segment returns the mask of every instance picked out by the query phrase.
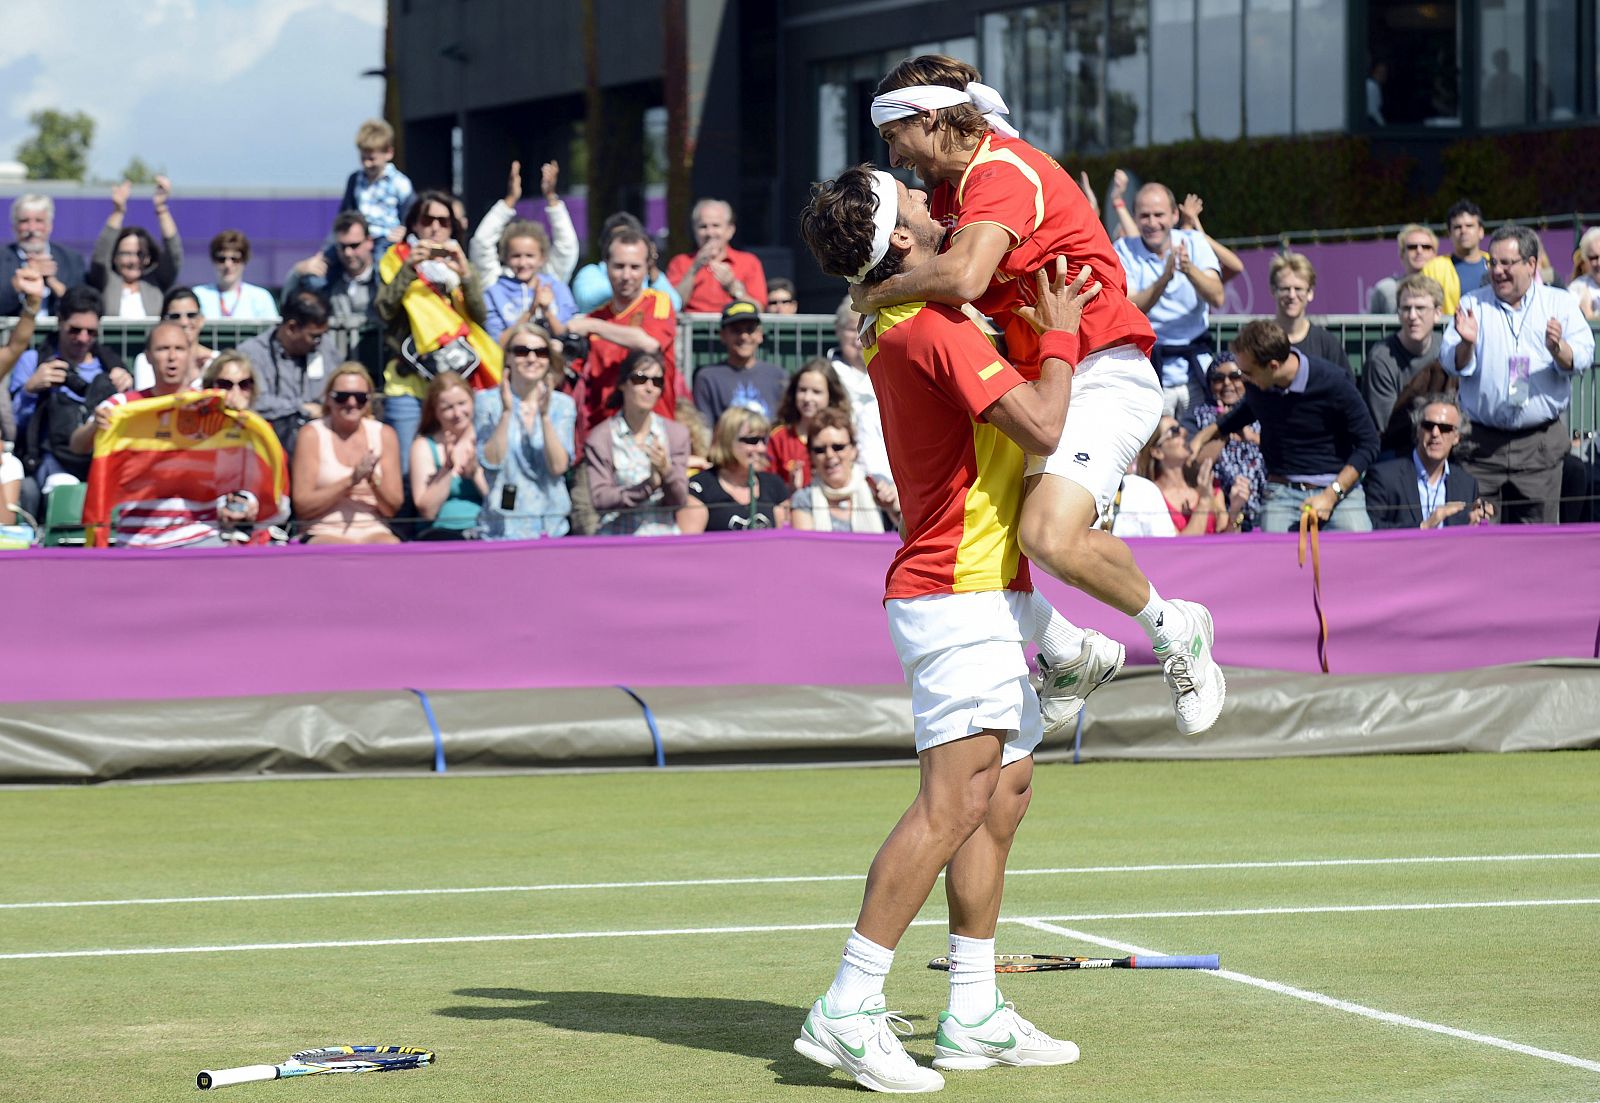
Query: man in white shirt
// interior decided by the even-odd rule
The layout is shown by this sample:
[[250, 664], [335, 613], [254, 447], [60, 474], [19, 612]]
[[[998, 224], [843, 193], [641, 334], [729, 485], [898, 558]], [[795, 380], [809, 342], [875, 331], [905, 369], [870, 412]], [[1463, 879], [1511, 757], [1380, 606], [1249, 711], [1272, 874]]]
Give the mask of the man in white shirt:
[[1474, 427], [1465, 447], [1464, 466], [1477, 479], [1483, 495], [1507, 521], [1558, 524], [1562, 460], [1571, 446], [1561, 416], [1570, 404], [1573, 376], [1593, 363], [1594, 337], [1572, 293], [1537, 282], [1538, 238], [1528, 227], [1503, 226], [1492, 235], [1488, 253], [1489, 286], [1464, 292], [1452, 326], [1443, 337], [1440, 359], [1447, 372], [1460, 377], [1460, 400]]
[[1205, 375], [1214, 353], [1209, 327], [1209, 309], [1220, 308], [1225, 300], [1219, 259], [1202, 232], [1176, 229], [1179, 213], [1174, 193], [1162, 183], [1146, 183], [1135, 196], [1134, 212], [1140, 236], [1119, 238], [1114, 247], [1126, 274], [1130, 301], [1147, 315], [1158, 340], [1150, 358], [1161, 376], [1165, 414], [1177, 417], [1196, 401], [1206, 401]]

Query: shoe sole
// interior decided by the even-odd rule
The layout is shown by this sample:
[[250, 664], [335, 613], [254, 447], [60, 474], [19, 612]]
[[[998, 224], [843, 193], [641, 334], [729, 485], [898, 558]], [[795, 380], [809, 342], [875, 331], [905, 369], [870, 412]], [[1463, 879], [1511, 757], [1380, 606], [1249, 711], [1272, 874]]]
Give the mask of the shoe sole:
[[[793, 1047], [797, 1053], [829, 1069], [848, 1071], [840, 1058], [824, 1047], [803, 1036], [795, 1040]], [[912, 1087], [891, 1085], [878, 1080], [866, 1072], [851, 1075], [854, 1081], [864, 1088], [886, 1094], [916, 1094], [937, 1091], [943, 1087], [942, 1083], [932, 1087]]]
[[1014, 1067], [1042, 1067], [1057, 1066], [1076, 1062], [1081, 1054], [1075, 1053], [1064, 1060], [1025, 1059], [1017, 1061], [1004, 1061], [999, 1059], [967, 1054], [936, 1057], [932, 1064], [935, 1069], [942, 1071], [978, 1071], [999, 1066]]

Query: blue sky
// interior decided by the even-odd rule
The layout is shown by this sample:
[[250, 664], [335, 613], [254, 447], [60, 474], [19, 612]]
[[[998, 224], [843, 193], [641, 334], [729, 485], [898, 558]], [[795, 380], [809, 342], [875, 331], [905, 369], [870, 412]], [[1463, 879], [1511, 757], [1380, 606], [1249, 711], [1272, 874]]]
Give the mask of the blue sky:
[[27, 116], [42, 108], [87, 112], [97, 121], [90, 175], [112, 180], [135, 154], [168, 172], [180, 192], [218, 186], [315, 188], [337, 191], [357, 164], [352, 140], [359, 122], [380, 112], [383, 81], [359, 74], [382, 65], [384, 0], [3, 0], [5, 28], [0, 34], [0, 160], [14, 160], [16, 146], [33, 133]]

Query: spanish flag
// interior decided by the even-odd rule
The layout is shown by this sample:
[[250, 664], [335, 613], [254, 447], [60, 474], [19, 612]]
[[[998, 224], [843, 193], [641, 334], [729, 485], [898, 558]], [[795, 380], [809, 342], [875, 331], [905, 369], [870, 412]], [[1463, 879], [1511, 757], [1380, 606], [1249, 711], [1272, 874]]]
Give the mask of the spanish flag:
[[139, 399], [115, 406], [107, 429], [97, 433], [83, 514], [89, 546], [108, 547], [115, 523], [119, 543], [155, 547], [182, 545], [216, 531], [218, 507], [228, 495], [246, 493], [257, 499], [257, 535], [251, 542], [265, 542], [267, 524], [289, 501], [289, 481], [283, 450], [271, 425], [254, 412], [229, 409], [220, 391], [184, 391], [170, 395]]
[[[503, 355], [499, 344], [469, 317], [465, 308], [464, 291], [459, 288], [447, 294], [436, 287], [419, 273], [402, 296], [417, 355], [425, 356], [453, 342], [463, 341], [477, 357], [478, 367], [467, 374], [467, 381], [475, 390], [498, 389], [502, 377]], [[385, 252], [379, 264], [379, 278], [385, 283], [392, 282], [411, 250], [411, 245], [403, 243]]]

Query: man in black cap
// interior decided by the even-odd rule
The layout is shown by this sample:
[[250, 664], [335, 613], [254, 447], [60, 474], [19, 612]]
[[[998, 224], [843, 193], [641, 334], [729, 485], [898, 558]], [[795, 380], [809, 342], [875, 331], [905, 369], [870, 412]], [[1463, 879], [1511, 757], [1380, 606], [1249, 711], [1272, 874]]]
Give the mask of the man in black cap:
[[764, 338], [758, 307], [753, 302], [736, 300], [722, 309], [720, 336], [726, 351], [726, 361], [696, 368], [693, 379], [693, 397], [695, 405], [713, 429], [724, 411], [732, 407], [744, 407], [760, 412], [770, 423], [775, 421], [788, 381], [788, 373], [779, 366], [756, 359]]

